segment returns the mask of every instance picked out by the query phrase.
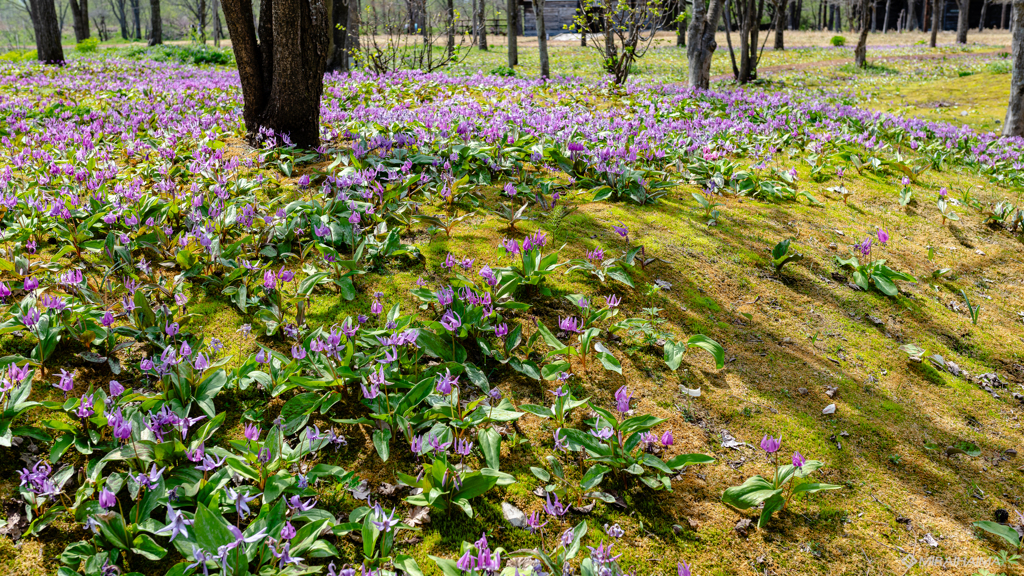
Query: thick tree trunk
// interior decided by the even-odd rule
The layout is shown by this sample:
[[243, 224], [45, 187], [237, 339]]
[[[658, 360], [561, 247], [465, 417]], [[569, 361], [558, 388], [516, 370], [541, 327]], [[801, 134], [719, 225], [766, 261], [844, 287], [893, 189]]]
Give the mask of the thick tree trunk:
[[1024, 137], [1024, 0], [1014, 0], [1012, 24], [1013, 36], [1012, 44], [1013, 64], [1009, 103], [1003, 129], [1003, 136], [1011, 136]]
[[518, 0], [507, 0], [506, 13], [507, 11], [507, 30], [508, 52], [508, 66], [513, 67], [518, 65], [518, 48], [517, 43], [518, 27], [516, 22], [518, 14]]
[[548, 56], [547, 35], [544, 16], [544, 0], [533, 0], [534, 10], [535, 8], [540, 65], [540, 74], [542, 78], [548, 78], [550, 74], [549, 60]]
[[347, 0], [327, 0], [328, 19], [331, 24], [329, 35], [328, 56], [326, 66], [327, 70], [342, 72], [349, 72], [348, 29], [349, 9]]
[[689, 71], [689, 86], [693, 88], [708, 89], [710, 81], [710, 71], [712, 56], [717, 47], [715, 37], [718, 21], [721, 17], [723, 0], [694, 0], [693, 7], [693, 15], [689, 30], [690, 36], [687, 48], [687, 52]]
[[940, 5], [940, 0], [933, 0], [931, 7], [932, 16], [931, 23], [930, 47], [935, 49], [937, 41], [937, 35], [940, 24], [940, 18], [941, 14]]
[[478, 49], [485, 51], [489, 50], [487, 38], [485, 16], [485, 0], [478, 0], [477, 5], [477, 17], [476, 19], [478, 27], [477, 34], [477, 42]]
[[911, 31], [917, 29], [916, 0], [907, 0], [906, 18], [904, 24], [904, 30], [908, 30]]
[[957, 44], [966, 44], [967, 40], [969, 24], [969, 6], [970, 0], [957, 0], [958, 8], [958, 19], [956, 41]]
[[131, 32], [132, 38], [136, 40], [141, 39], [141, 0], [129, 0]]
[[244, 103], [243, 114], [249, 140], [255, 144], [267, 140], [274, 144], [289, 141], [303, 148], [314, 148], [320, 144], [320, 105], [327, 54], [329, 24], [324, 0], [263, 0], [260, 7], [259, 34], [257, 39], [251, 0], [223, 0], [223, 7], [239, 72]]
[[90, 37], [90, 33], [88, 9], [88, 0], [69, 0], [69, 4], [73, 18], [73, 26], [76, 42], [81, 42]]
[[61, 35], [54, 0], [29, 0], [30, 17], [34, 29], [38, 60], [46, 64], [63, 65], [65, 61], [61, 41]]
[[866, 54], [867, 49], [866, 44], [869, 32], [869, 19], [872, 13], [869, 4], [870, 0], [862, 0], [860, 7], [861, 17], [860, 28], [860, 32], [857, 46], [855, 50], [855, 63], [857, 67], [863, 68], [867, 67]]
[[784, 33], [786, 21], [786, 13], [788, 0], [777, 0], [776, 8], [777, 12], [775, 18], [774, 50], [784, 50]]
[[162, 44], [162, 26], [161, 7], [160, 0], [149, 0], [150, 8], [151, 25], [150, 37], [148, 43], [149, 46], [153, 46]]

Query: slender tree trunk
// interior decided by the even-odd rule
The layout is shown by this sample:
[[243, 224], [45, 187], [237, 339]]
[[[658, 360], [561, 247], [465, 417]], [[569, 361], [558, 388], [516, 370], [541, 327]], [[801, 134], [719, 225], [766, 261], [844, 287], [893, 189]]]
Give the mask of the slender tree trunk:
[[612, 18], [613, 11], [616, 4], [616, 0], [605, 0], [603, 11], [603, 29], [605, 40], [605, 57], [608, 61], [615, 57], [616, 52], [615, 48]]
[[777, 50], [784, 50], [784, 33], [786, 21], [786, 13], [788, 0], [777, 0], [775, 22], [774, 49]]
[[877, 22], [876, 13], [877, 3], [872, 0], [870, 8], [870, 21], [871, 33], [877, 33]]
[[1012, 25], [1013, 32], [1012, 51], [1013, 65], [1009, 103], [1002, 134], [1007, 137], [1011, 136], [1024, 137], [1024, 0], [1013, 0]]
[[454, 57], [455, 44], [455, 24], [454, 15], [455, 13], [453, 0], [447, 0], [446, 13], [447, 39], [446, 49], [448, 58], [450, 59]]
[[349, 16], [349, 8], [347, 0], [329, 0], [326, 5], [328, 9], [328, 19], [331, 24], [331, 29], [329, 33], [328, 58], [327, 56], [326, 70], [344, 72], [349, 71], [348, 32]]
[[689, 85], [693, 88], [708, 89], [710, 81], [710, 71], [712, 56], [717, 47], [715, 36], [723, 5], [723, 0], [694, 0], [693, 15], [689, 30], [690, 36], [687, 48], [687, 53], [689, 69]]
[[990, 2], [990, 0], [984, 0], [980, 16], [978, 30], [979, 32], [983, 32], [986, 26], [987, 12]]
[[327, 9], [323, 0], [262, 0], [257, 34], [251, 0], [223, 0], [223, 7], [239, 72], [243, 97], [243, 116], [249, 141], [259, 144], [268, 139], [273, 145], [290, 140], [300, 147], [313, 148], [320, 144], [320, 100], [323, 89], [323, 79], [329, 43]]
[[480, 50], [485, 51], [489, 50], [486, 27], [485, 14], [485, 0], [478, 0], [478, 14], [477, 19], [479, 27], [477, 38], [478, 43], [477, 45]]
[[930, 47], [935, 49], [937, 40], [937, 35], [940, 24], [940, 18], [941, 14], [940, 5], [940, 0], [933, 0], [931, 8], [932, 13], [931, 26]]
[[969, 24], [969, 8], [970, 0], [957, 0], [958, 8], [958, 19], [956, 41], [957, 44], [966, 44], [967, 40]]
[[507, 29], [508, 51], [508, 65], [510, 68], [518, 65], [518, 54], [517, 39], [518, 27], [516, 21], [518, 14], [518, 0], [507, 0], [506, 10], [507, 14]]
[[1008, 20], [1010, 4], [1005, 2], [1002, 6], [1002, 10], [1000, 20], [1000, 29], [1007, 29], [1009, 25], [1009, 21]]
[[[687, 22], [685, 17], [677, 18], [676, 27], [676, 47], [686, 47], [686, 38]], [[677, 11], [680, 16], [684, 16], [686, 7], [684, 0], [677, 0]]]
[[734, 7], [731, 0], [725, 0], [725, 4], [723, 12], [723, 18], [727, 43], [734, 80], [738, 80], [739, 76], [739, 69], [737, 65], [734, 48], [731, 38], [732, 27], [731, 16]]
[[132, 38], [136, 40], [141, 39], [141, 0], [129, 0], [131, 33]]
[[917, 29], [916, 10], [916, 0], [908, 0], [907, 2], [906, 15], [904, 23], [904, 30], [911, 31]]
[[544, 0], [533, 0], [534, 8], [536, 12], [536, 20], [540, 65], [540, 76], [545, 79], [550, 77], [550, 71], [548, 54], [547, 35], [544, 14]]
[[34, 29], [38, 60], [46, 64], [63, 65], [65, 61], [61, 41], [61, 35], [54, 0], [29, 0], [30, 17]]
[[869, 6], [870, 0], [863, 0], [860, 6], [861, 17], [860, 28], [860, 32], [857, 46], [855, 50], [855, 65], [863, 69], [867, 66], [866, 55], [867, 48], [866, 44], [869, 32], [869, 24], [868, 20], [872, 13]]
[[740, 65], [738, 83], [745, 84], [751, 81], [754, 76], [753, 70], [754, 66], [751, 56], [751, 39], [754, 33], [756, 11], [756, 7], [753, 0], [742, 0], [743, 12], [741, 16], [740, 37]]
[[90, 33], [88, 9], [88, 0], [69, 0], [69, 4], [73, 18], [73, 26], [76, 42], [81, 42], [90, 37]]
[[884, 20], [883, 23], [883, 33], [887, 33], [889, 28], [890, 17], [891, 9], [891, 4], [892, 0], [886, 0]]

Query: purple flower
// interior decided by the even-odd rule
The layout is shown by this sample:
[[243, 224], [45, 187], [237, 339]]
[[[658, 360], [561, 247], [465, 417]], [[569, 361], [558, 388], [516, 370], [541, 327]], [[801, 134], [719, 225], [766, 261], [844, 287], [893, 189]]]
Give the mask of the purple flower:
[[559, 317], [559, 327], [562, 331], [570, 333], [577, 333], [581, 332], [579, 324], [579, 321], [576, 317], [570, 316], [563, 319]]
[[462, 324], [461, 317], [456, 313], [451, 310], [447, 310], [445, 314], [441, 318], [440, 322], [445, 329], [449, 331], [454, 332], [460, 328]]
[[112, 508], [116, 503], [116, 495], [105, 487], [100, 491], [98, 498], [98, 503], [101, 508], [106, 509]]
[[616, 408], [619, 412], [624, 414], [630, 410], [630, 403], [632, 395], [628, 394], [627, 387], [624, 385], [615, 392]]
[[549, 515], [560, 517], [568, 513], [568, 510], [560, 501], [556, 493], [554, 496], [554, 501], [551, 500], [552, 493], [548, 492], [546, 496], [546, 501], [542, 509]]
[[568, 444], [560, 435], [562, 428], [557, 428], [554, 433], [554, 450], [559, 451], [568, 451]]
[[371, 521], [380, 532], [388, 533], [400, 523], [400, 519], [395, 517], [396, 513], [395, 508], [391, 511], [390, 515], [386, 515], [378, 503], [374, 511], [376, 519]]
[[806, 462], [805, 457], [798, 452], [794, 452], [792, 458], [792, 464], [794, 467], [801, 468]]
[[529, 517], [528, 515], [526, 522], [528, 530], [532, 533], [536, 532], [546, 525], [548, 522], [546, 521], [542, 523], [540, 521], [540, 516], [538, 512], [533, 512]]
[[75, 385], [73, 377], [74, 375], [61, 368], [61, 373], [59, 377], [59, 381], [54, 386], [66, 394], [72, 391]]
[[187, 526], [193, 525], [193, 521], [186, 518], [179, 512], [175, 510], [168, 504], [167, 511], [167, 525], [164, 527], [154, 532], [154, 534], [161, 534], [171, 532], [170, 540], [172, 543], [179, 534], [187, 538], [189, 537], [187, 530]]
[[287, 520], [280, 532], [280, 538], [283, 540], [289, 540], [293, 539], [297, 535], [297, 531], [293, 525]]
[[866, 238], [859, 246], [862, 255], [866, 257], [870, 255], [871, 251], [872, 244], [872, 240], [870, 238]]
[[605, 297], [606, 303], [606, 307], [610, 309], [618, 307], [621, 301], [621, 299], [615, 295], [610, 295]]
[[660, 441], [663, 446], [670, 446], [674, 444], [674, 440], [671, 429], [670, 429], [661, 436]]
[[690, 565], [684, 561], [679, 563], [678, 562], [677, 571], [677, 576], [691, 576], [691, 572]]
[[884, 245], [888, 242], [890, 238], [887, 232], [881, 229], [877, 229], [877, 237], [880, 243]]
[[279, 558], [279, 570], [282, 570], [286, 564], [297, 564], [304, 559], [300, 557], [291, 557], [289, 553], [290, 546], [290, 542], [284, 542], [279, 549], [272, 545], [269, 546], [274, 557]]
[[776, 452], [780, 449], [781, 445], [781, 437], [777, 439], [772, 437], [768, 435], [765, 435], [760, 444], [761, 448], [766, 451], [766, 453], [772, 454]]
[[109, 384], [110, 396], [112, 397], [116, 397], [122, 394], [125, 390], [124, 386], [120, 384], [117, 380], [111, 380]]
[[35, 278], [30, 276], [24, 280], [23, 289], [30, 292], [38, 288], [39, 286], [39, 281]]
[[301, 360], [306, 357], [307, 353], [304, 347], [300, 346], [292, 346], [292, 357], [296, 360]]
[[169, 336], [176, 336], [179, 332], [179, 324], [175, 322], [174, 323], [170, 323], [166, 325], [165, 329], [165, 333]]
[[254, 442], [258, 441], [261, 433], [261, 428], [254, 424], [246, 423], [244, 426], [244, 436], [248, 442]]
[[498, 338], [503, 338], [509, 333], [509, 329], [507, 323], [500, 323], [495, 326], [495, 336]]
[[622, 538], [625, 534], [624, 530], [617, 524], [615, 524], [609, 527], [609, 525], [605, 523], [604, 527], [605, 533], [614, 538]]
[[89, 418], [95, 414], [94, 405], [94, 397], [91, 395], [83, 395], [80, 400], [80, 403], [76, 411], [76, 415], [80, 418]]
[[452, 393], [453, 387], [457, 385], [459, 377], [458, 375], [452, 375], [447, 367], [445, 375], [438, 374], [436, 385], [436, 388], [439, 393], [446, 396]]
[[266, 270], [264, 274], [263, 285], [265, 290], [270, 291], [275, 289], [277, 282], [277, 278], [274, 272], [270, 270]]
[[230, 487], [226, 488], [226, 495], [231, 502], [232, 500], [236, 508], [236, 512], [240, 519], [244, 519], [249, 515], [251, 511], [248, 505], [249, 502], [257, 498], [260, 494], [254, 494], [250, 497], [244, 492], [239, 491], [237, 492]]
[[614, 232], [624, 239], [628, 240], [629, 229], [625, 226], [621, 226], [622, 223], [620, 222], [620, 226], [612, 226]]

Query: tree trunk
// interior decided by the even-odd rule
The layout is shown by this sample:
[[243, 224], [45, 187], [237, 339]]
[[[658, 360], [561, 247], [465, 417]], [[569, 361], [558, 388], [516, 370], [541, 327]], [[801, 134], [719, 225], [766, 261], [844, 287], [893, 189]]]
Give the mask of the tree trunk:
[[133, 31], [133, 38], [137, 40], [142, 39], [141, 24], [141, 0], [130, 0], [131, 11]]
[[220, 47], [221, 31], [221, 25], [219, 15], [220, 9], [219, 4], [219, 0], [211, 0], [210, 4], [211, 8], [213, 39], [214, 44], [216, 47]]
[[243, 114], [249, 141], [257, 145], [265, 140], [273, 144], [290, 141], [300, 147], [313, 148], [320, 144], [320, 105], [327, 54], [329, 25], [324, 0], [262, 0], [257, 35], [251, 0], [223, 0], [223, 8], [239, 72], [244, 103]]
[[784, 33], [786, 21], [786, 13], [788, 0], [777, 0], [776, 9], [774, 44], [774, 50], [784, 50]]
[[969, 25], [969, 0], [957, 0], [958, 8], [958, 19], [956, 41], [957, 44], [966, 44]]
[[1002, 7], [1002, 11], [1000, 19], [1000, 29], [1007, 29], [1009, 25], [1008, 19], [1010, 4], [1005, 2]]
[[905, 21], [904, 22], [904, 30], [911, 31], [917, 29], [916, 0], [908, 0], [907, 4]]
[[88, 0], [69, 0], [69, 4], [73, 18], [73, 26], [76, 42], [81, 42], [90, 37], [90, 33], [88, 9]]
[[507, 0], [507, 4], [506, 8], [507, 14], [507, 29], [508, 51], [508, 65], [510, 68], [518, 65], [518, 54], [517, 39], [518, 27], [516, 21], [518, 14], [518, 0]]
[[446, 49], [448, 58], [450, 59], [454, 57], [455, 44], [455, 23], [454, 16], [455, 12], [453, 0], [447, 0], [446, 13], [447, 39]]
[[612, 19], [612, 14], [617, 1], [613, 0], [606, 0], [603, 9], [603, 30], [605, 38], [605, 58], [611, 60], [616, 54], [615, 48]]
[[930, 47], [935, 49], [937, 40], [937, 35], [940, 24], [940, 18], [941, 14], [940, 5], [940, 0], [933, 0], [931, 8], [932, 15], [931, 26]]
[[754, 75], [754, 64], [751, 57], [751, 39], [754, 33], [755, 24], [756, 8], [753, 0], [740, 0], [743, 7], [743, 12], [741, 16], [740, 31], [740, 62], [738, 82], [741, 84], [745, 84], [751, 81]]
[[148, 46], [153, 46], [162, 44], [162, 24], [160, 0], [150, 0], [151, 20], [151, 31]]
[[710, 71], [712, 56], [717, 47], [715, 36], [723, 5], [723, 0], [698, 0], [694, 0], [693, 7], [693, 15], [689, 30], [689, 42], [687, 48], [687, 52], [689, 71], [689, 86], [693, 88], [708, 89], [710, 81]]
[[891, 9], [891, 0], [886, 0], [886, 4], [883, 25], [883, 33], [887, 33], [889, 28], [890, 17]]
[[30, 17], [34, 29], [38, 60], [46, 64], [63, 65], [65, 61], [61, 41], [61, 35], [54, 0], [29, 0]]
[[[347, 6], [347, 23], [345, 31], [347, 35], [346, 42], [346, 53], [347, 57], [346, 70], [351, 70], [353, 61], [361, 48], [361, 42], [360, 38], [361, 30], [361, 0], [348, 0], [346, 4]], [[427, 22], [426, 11], [424, 14], [424, 22]], [[327, 0], [319, 0], [325, 3]]]
[[855, 50], [855, 63], [857, 67], [864, 68], [867, 66], [866, 55], [866, 44], [869, 32], [869, 19], [872, 13], [868, 3], [872, 0], [862, 0], [860, 7], [861, 17], [860, 28], [860, 32], [857, 46]]
[[871, 33], [877, 33], [877, 22], [876, 13], [877, 3], [872, 0], [870, 8], [870, 21]]
[[349, 12], [348, 0], [328, 0], [326, 5], [328, 10], [328, 20], [331, 24], [329, 35], [328, 55], [325, 69], [332, 71], [345, 72], [349, 71], [349, 57], [347, 41], [348, 37], [347, 33]]
[[685, 16], [684, 17], [686, 7], [684, 0], [677, 0], [677, 9], [678, 15], [683, 17], [678, 18], [676, 24], [676, 47], [686, 47], [686, 36], [687, 24]]
[[477, 6], [478, 6], [477, 20], [479, 28], [477, 32], [478, 50], [487, 51], [489, 50], [487, 38], [485, 15], [485, 0], [478, 0]]
[[1024, 0], [1014, 0], [1013, 5], [1011, 26], [1013, 31], [1012, 50], [1013, 65], [1009, 103], [1003, 129], [1003, 136], [1024, 137]]
[[983, 32], [985, 28], [987, 15], [987, 11], [991, 0], [984, 0], [980, 16], [978, 30], [979, 32]]
[[550, 74], [547, 40], [547, 35], [544, 16], [544, 0], [533, 0], [534, 10], [535, 8], [540, 65], [540, 74], [542, 78], [548, 78]]

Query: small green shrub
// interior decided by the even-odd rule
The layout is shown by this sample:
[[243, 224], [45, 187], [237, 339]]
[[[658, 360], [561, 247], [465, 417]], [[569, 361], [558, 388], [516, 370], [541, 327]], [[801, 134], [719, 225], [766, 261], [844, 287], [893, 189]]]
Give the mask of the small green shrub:
[[489, 74], [504, 77], [517, 77], [518, 74], [513, 67], [501, 65], [490, 70]]
[[12, 50], [0, 55], [0, 60], [12, 62], [26, 62], [38, 59], [37, 58], [37, 52], [33, 50], [31, 51], [26, 51]]
[[838, 47], [845, 46], [846, 42], [845, 37], [841, 36], [833, 36], [830, 41], [830, 45]]
[[1000, 60], [998, 61], [991, 62], [986, 65], [986, 71], [993, 74], [1009, 74], [1012, 70], [1012, 62], [1007, 60]]
[[92, 53], [96, 52], [99, 48], [100, 43], [98, 38], [92, 37], [84, 40], [76, 44], [76, 51], [84, 53]]

